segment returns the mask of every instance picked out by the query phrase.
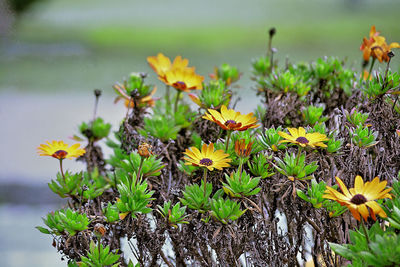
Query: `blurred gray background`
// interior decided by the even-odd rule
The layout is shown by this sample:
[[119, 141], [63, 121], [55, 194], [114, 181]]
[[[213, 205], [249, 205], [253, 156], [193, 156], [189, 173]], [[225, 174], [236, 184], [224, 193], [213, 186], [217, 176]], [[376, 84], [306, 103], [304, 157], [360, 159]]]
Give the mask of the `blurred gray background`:
[[[243, 74], [237, 91], [241, 99], [238, 106], [240, 111], [250, 112], [258, 101], [253, 90], [254, 85], [250, 79], [251, 60], [266, 53], [268, 29], [273, 26], [278, 29], [272, 45], [278, 49], [277, 56], [282, 66], [287, 56], [292, 61], [310, 61], [322, 56], [336, 56], [347, 61], [348, 66], [360, 71], [362, 55], [359, 49], [363, 37], [368, 36], [371, 25], [375, 25], [388, 42], [400, 41], [400, 29], [397, 18], [400, 7], [400, 1], [334, 0], [249, 0], [205, 0], [201, 1], [175, 0], [154, 0], [150, 1], [122, 0], [109, 1], [103, 0], [38, 0], [28, 4], [29, 0], [0, 0], [0, 260], [0, 266], [66, 266], [51, 244], [51, 237], [39, 233], [34, 227], [42, 224], [41, 217], [51, 210], [60, 207], [63, 203], [48, 189], [47, 184], [55, 175], [58, 170], [58, 162], [50, 157], [38, 157], [36, 147], [48, 140], [62, 140], [71, 143], [69, 137], [76, 133], [78, 123], [91, 119], [94, 100], [92, 90], [97, 87], [103, 90], [98, 113], [116, 129], [125, 111], [122, 103], [114, 105], [112, 85], [132, 72], [149, 72], [148, 80], [159, 88], [157, 95], [162, 96], [164, 87], [147, 64], [146, 57], [161, 52], [172, 58], [178, 55], [188, 58], [191, 66], [195, 66], [198, 73], [207, 77], [214, 67], [226, 63], [237, 66]], [[65, 161], [65, 169], [78, 170], [84, 166], [73, 161]], [[392, 68], [399, 70], [400, 57], [394, 57]], [[377, 64], [383, 70], [384, 64]]]

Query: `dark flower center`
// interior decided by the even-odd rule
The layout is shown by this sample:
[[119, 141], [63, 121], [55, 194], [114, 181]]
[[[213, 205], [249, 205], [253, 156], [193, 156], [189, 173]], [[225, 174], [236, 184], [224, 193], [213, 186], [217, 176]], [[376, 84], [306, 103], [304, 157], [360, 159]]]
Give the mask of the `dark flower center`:
[[354, 195], [350, 201], [352, 203], [356, 205], [360, 205], [365, 203], [366, 201], [367, 203], [367, 199], [361, 194], [357, 194], [355, 195]]
[[211, 159], [207, 158], [204, 158], [200, 160], [200, 164], [207, 166], [209, 166], [213, 164], [213, 161]]
[[296, 141], [302, 144], [308, 144], [309, 142], [310, 141], [306, 138], [302, 136], [301, 136], [297, 138]]
[[236, 121], [232, 120], [228, 120], [225, 122], [225, 126], [229, 126], [231, 124], [235, 125], [236, 123]]
[[176, 81], [178, 82], [174, 83], [174, 87], [178, 88], [176, 89], [185, 90], [187, 88], [186, 83], [182, 81]]
[[52, 155], [52, 157], [59, 159], [64, 159], [68, 154], [69, 153], [63, 150], [59, 150], [55, 152]]

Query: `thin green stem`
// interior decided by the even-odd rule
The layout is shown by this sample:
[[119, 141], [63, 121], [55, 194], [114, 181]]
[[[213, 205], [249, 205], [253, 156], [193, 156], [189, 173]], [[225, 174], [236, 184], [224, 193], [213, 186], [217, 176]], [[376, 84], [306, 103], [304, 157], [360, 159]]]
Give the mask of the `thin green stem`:
[[99, 257], [99, 261], [101, 261], [101, 247], [100, 246], [101, 242], [101, 238], [102, 237], [98, 236], [98, 249]]
[[204, 189], [203, 187], [204, 193], [204, 199], [206, 196], [207, 185], [206, 187], [207, 183], [207, 168], [204, 168], [203, 173], [203, 180], [204, 186], [203, 184]]
[[166, 85], [166, 90], [165, 94], [166, 104], [168, 108], [172, 107], [169, 105], [171, 105], [170, 100], [170, 86], [168, 85]]
[[368, 82], [370, 78], [373, 67], [376, 60], [377, 59], [373, 58], [371, 64], [369, 71], [368, 76], [366, 81]]
[[238, 169], [240, 174], [239, 178], [239, 182], [241, 182], [242, 170], [243, 162], [243, 158], [239, 157], [239, 165]]
[[100, 94], [99, 94], [95, 92], [95, 102], [93, 114], [93, 122], [95, 121], [97, 112], [98, 105]]
[[368, 232], [364, 223], [364, 221], [362, 217], [361, 219], [361, 225], [365, 235], [367, 242], [367, 246], [369, 247], [370, 240], [369, 237]]
[[178, 105], [178, 102], [180, 98], [180, 96], [182, 92], [181, 90], [178, 90], [176, 97], [175, 103], [174, 106], [174, 113], [176, 113]]
[[396, 98], [394, 102], [393, 101], [392, 112], [395, 108], [396, 104], [398, 100], [398, 95], [396, 95]]
[[274, 52], [272, 51], [272, 47], [271, 49], [270, 58], [270, 69], [272, 73], [273, 67], [273, 62], [274, 58], [273, 60]]
[[303, 147], [299, 146], [298, 153], [296, 157], [296, 165], [300, 164], [299, 163], [299, 161], [301, 156], [302, 150], [302, 148]]
[[139, 184], [138, 183], [138, 182], [140, 183], [142, 173], [141, 175], [141, 173], [144, 160], [143, 156], [142, 158], [141, 156], [140, 164], [138, 169], [136, 182], [135, 185]]
[[228, 152], [229, 144], [230, 139], [232, 131], [230, 130], [228, 130], [226, 139], [225, 144], [226, 142], [226, 149], [225, 147], [226, 152]]
[[390, 64], [391, 58], [390, 56], [389, 59], [390, 60], [388, 60], [385, 72], [384, 81], [382, 86], [382, 90], [383, 92], [386, 88], [388, 84], [387, 78]]
[[65, 182], [65, 175], [64, 175], [62, 163], [63, 159], [59, 159], [60, 165], [60, 169], [62, 176]]
[[268, 41], [268, 45], [267, 56], [268, 57], [270, 58], [272, 53], [272, 37], [270, 36]]

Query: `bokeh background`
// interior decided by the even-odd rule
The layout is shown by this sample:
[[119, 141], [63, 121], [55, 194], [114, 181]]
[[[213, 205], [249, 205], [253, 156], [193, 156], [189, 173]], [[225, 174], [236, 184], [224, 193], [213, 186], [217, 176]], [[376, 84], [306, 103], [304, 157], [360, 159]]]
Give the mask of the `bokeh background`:
[[[251, 60], [266, 54], [268, 29], [274, 26], [278, 30], [272, 45], [278, 50], [276, 56], [282, 67], [287, 57], [291, 62], [311, 61], [323, 56], [336, 56], [346, 61], [349, 67], [360, 70], [362, 57], [359, 47], [364, 36], [368, 36], [371, 25], [376, 25], [389, 42], [400, 41], [400, 29], [398, 21], [399, 0], [248, 0], [206, 0], [200, 1], [178, 0], [155, 0], [149, 1], [127, 0], [38, 0], [29, 5], [27, 0], [0, 0], [0, 266], [66, 266], [51, 244], [51, 237], [39, 233], [34, 227], [42, 224], [41, 217], [51, 210], [61, 206], [62, 202], [53, 195], [46, 185], [58, 170], [58, 163], [52, 158], [38, 157], [35, 147], [47, 140], [66, 140], [76, 132], [79, 122], [91, 119], [94, 105], [93, 89], [98, 88], [103, 90], [98, 113], [116, 129], [125, 111], [123, 105], [114, 105], [112, 84], [123, 79], [131, 72], [149, 72], [148, 81], [158, 86], [157, 96], [163, 95], [163, 87], [147, 64], [146, 57], [161, 52], [172, 58], [179, 55], [189, 59], [191, 66], [195, 66], [198, 73], [205, 76], [212, 72], [214, 67], [226, 63], [237, 66], [243, 74], [236, 92], [241, 99], [238, 105], [240, 111], [250, 112], [259, 101], [256, 97], [250, 77]], [[65, 167], [72, 170], [77, 170], [83, 166], [73, 161], [67, 161]], [[392, 66], [397, 72], [400, 64], [400, 54], [392, 60]], [[9, 1], [23, 3], [17, 6]]]

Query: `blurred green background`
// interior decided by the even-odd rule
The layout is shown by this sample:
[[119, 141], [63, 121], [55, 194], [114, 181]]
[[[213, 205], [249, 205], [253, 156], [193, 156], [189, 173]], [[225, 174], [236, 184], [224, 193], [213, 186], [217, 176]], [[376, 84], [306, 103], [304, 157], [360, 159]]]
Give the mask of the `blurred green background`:
[[[213, 66], [225, 62], [238, 66], [244, 74], [244, 78], [248, 77], [251, 59], [264, 54], [266, 45], [268, 28], [274, 26], [278, 29], [273, 45], [278, 49], [277, 57], [284, 60], [287, 56], [292, 61], [302, 60], [308, 61], [327, 55], [331, 55], [348, 58], [349, 64], [359, 69], [361, 54], [359, 47], [363, 37], [368, 35], [370, 27], [375, 24], [389, 42], [397, 40], [400, 35], [397, 18], [400, 5], [399, 1], [333, 0], [282, 0], [278, 1], [254, 0], [244, 2], [240, 0], [206, 0], [202, 1], [164, 0], [141, 1], [127, 0], [108, 1], [104, 0], [53, 0], [41, 0], [15, 21], [3, 49], [0, 71], [2, 75], [0, 83], [0, 90], [9, 90], [25, 92], [61, 92], [66, 90], [86, 93], [94, 88], [102, 88], [109, 93], [112, 84], [132, 71], [143, 71], [150, 72], [151, 78], [155, 77], [146, 63], [146, 57], [161, 52], [171, 57], [182, 55], [190, 60], [190, 64], [196, 66], [199, 73], [205, 75], [212, 71]], [[400, 62], [395, 58], [394, 63]]]
[[[33, 227], [41, 224], [41, 218], [49, 211], [60, 204], [47, 187], [47, 183], [57, 173], [57, 163], [52, 159], [37, 156], [35, 148], [46, 140], [64, 140], [71, 143], [68, 138], [77, 132], [77, 126], [81, 121], [90, 119], [93, 107], [93, 88], [103, 89], [104, 95], [101, 100], [98, 114], [113, 124], [115, 130], [125, 111], [124, 106], [112, 104], [114, 96], [111, 87], [116, 81], [121, 81], [131, 72], [149, 72], [148, 80], [159, 87], [157, 95], [161, 96], [164, 88], [146, 62], [146, 58], [161, 52], [172, 58], [178, 55], [188, 58], [199, 74], [206, 76], [213, 71], [213, 67], [225, 63], [237, 66], [243, 74], [238, 92], [242, 99], [238, 106], [240, 111], [247, 112], [252, 110], [258, 102], [252, 89], [254, 85], [250, 79], [251, 60], [266, 53], [268, 30], [272, 26], [278, 30], [272, 45], [279, 50], [276, 55], [282, 67], [287, 57], [291, 61], [310, 61], [322, 56], [336, 56], [347, 61], [348, 66], [360, 71], [362, 55], [359, 49], [363, 37], [368, 36], [371, 25], [375, 25], [388, 42], [400, 41], [400, 28], [398, 22], [399, 0], [368, 1], [364, 0], [205, 0], [201, 1], [167, 0], [138, 1], [134, 0], [40, 0], [18, 15], [13, 13], [5, 0], [0, 0], [0, 201], [0, 256], [3, 266], [66, 266], [51, 244], [51, 238], [40, 233]], [[83, 167], [72, 161], [68, 161], [65, 168], [75, 170]], [[399, 70], [400, 55], [392, 59], [392, 68]], [[383, 69], [385, 65], [377, 64]]]

